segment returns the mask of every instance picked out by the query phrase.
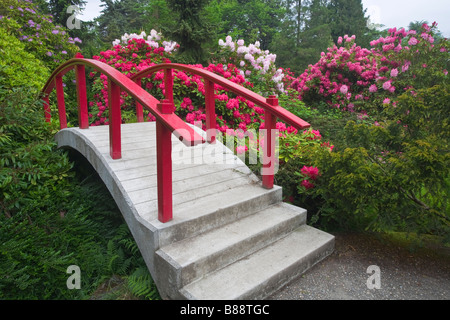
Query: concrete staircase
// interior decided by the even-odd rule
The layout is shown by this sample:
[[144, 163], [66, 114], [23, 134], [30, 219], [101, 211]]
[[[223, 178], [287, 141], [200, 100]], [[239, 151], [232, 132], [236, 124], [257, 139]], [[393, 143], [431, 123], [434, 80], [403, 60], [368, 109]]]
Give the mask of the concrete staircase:
[[167, 280], [171, 289], [167, 296], [174, 299], [211, 299], [215, 300], [254, 299], [262, 299], [268, 296], [301, 274], [331, 253], [334, 247], [334, 237], [324, 232], [305, 225], [306, 210], [281, 202], [281, 188], [277, 187], [273, 190], [264, 190], [258, 185], [247, 185], [234, 188], [205, 200], [215, 205], [196, 219], [195, 225], [205, 224], [203, 232], [195, 235], [186, 234], [185, 238], [162, 246], [156, 253], [155, 261], [158, 274]]
[[[109, 156], [107, 127], [82, 130], [75, 128], [65, 129], [59, 132], [56, 138], [60, 147], [70, 147], [76, 149], [88, 159], [106, 184], [125, 218], [144, 258], [161, 295], [165, 299], [206, 299], [210, 300], [263, 299], [282, 287], [330, 254], [334, 247], [334, 236], [306, 225], [306, 210], [282, 202], [282, 189], [277, 186], [270, 190], [262, 188], [259, 180], [232, 151], [219, 142], [213, 145], [205, 144], [190, 148], [189, 153], [178, 140], [173, 136], [173, 220], [163, 224], [157, 218], [156, 195], [156, 180], [155, 131], [154, 123], [122, 125], [123, 159], [113, 161]], [[194, 160], [203, 154], [209, 154], [208, 162]]]

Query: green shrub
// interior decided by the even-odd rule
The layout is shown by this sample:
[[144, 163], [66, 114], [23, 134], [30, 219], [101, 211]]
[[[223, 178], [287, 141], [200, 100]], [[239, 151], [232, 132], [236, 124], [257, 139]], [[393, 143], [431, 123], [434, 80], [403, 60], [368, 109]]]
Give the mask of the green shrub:
[[[64, 61], [73, 57], [80, 50], [76, 44], [82, 41], [77, 38], [73, 39], [70, 37], [66, 28], [53, 23], [51, 15], [42, 14], [37, 6], [30, 1], [10, 0], [1, 0], [0, 13], [0, 26], [7, 25], [11, 35], [12, 35], [24, 45], [27, 52], [32, 54], [52, 70]], [[10, 21], [16, 23], [19, 27], [9, 27]]]
[[[123, 222], [119, 212], [104, 185], [98, 183], [98, 177], [81, 181], [76, 175], [67, 153], [57, 149], [53, 137], [53, 128], [44, 122], [42, 104], [35, 95], [31, 95], [28, 87], [6, 90], [0, 88], [0, 269], [0, 299], [77, 299], [86, 298], [104, 278], [111, 275], [111, 271], [107, 269], [107, 241], [114, 237], [114, 232]], [[67, 267], [74, 264], [80, 266], [82, 274], [82, 290], [69, 290], [65, 284], [70, 274], [66, 273]]]
[[322, 209], [323, 219], [329, 223], [345, 227], [383, 231], [402, 231], [437, 235], [443, 237], [443, 241], [450, 241], [450, 205], [448, 196], [450, 171], [449, 132], [448, 117], [444, 116], [449, 104], [449, 84], [440, 84], [433, 87], [405, 93], [398, 97], [398, 106], [387, 110], [385, 120], [371, 125], [349, 122], [344, 130], [346, 148], [340, 152], [321, 154], [314, 163], [321, 168], [323, 173], [317, 192], [325, 199], [326, 204]]
[[[8, 32], [8, 30], [0, 23], [0, 86], [7, 88], [19, 87], [25, 85], [38, 90], [42, 88], [50, 74], [48, 70], [40, 60], [36, 59], [34, 55], [25, 51], [25, 45]], [[8, 21], [8, 26], [14, 27], [18, 25], [12, 21]]]

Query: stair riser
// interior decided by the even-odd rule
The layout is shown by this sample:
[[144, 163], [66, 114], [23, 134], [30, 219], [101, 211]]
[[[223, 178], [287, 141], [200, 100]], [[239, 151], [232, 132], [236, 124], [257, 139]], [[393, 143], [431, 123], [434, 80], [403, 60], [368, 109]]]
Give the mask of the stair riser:
[[182, 286], [186, 285], [202, 276], [220, 268], [224, 267], [246, 256], [259, 250], [272, 242], [281, 238], [289, 232], [293, 230], [306, 221], [301, 217], [297, 217], [295, 218], [275, 226], [271, 229], [256, 235], [220, 252], [185, 267], [181, 271]]
[[223, 268], [210, 273], [180, 289], [182, 297], [193, 300], [204, 299], [227, 300], [239, 300], [262, 299], [266, 298], [308, 270], [331, 253], [334, 247], [334, 236], [306, 225], [302, 225], [284, 237], [249, 255]]
[[185, 266], [181, 266], [173, 261], [161, 250], [158, 251], [155, 258], [156, 264], [161, 266], [160, 270], [167, 273], [167, 277], [174, 280], [179, 288], [192, 282], [204, 275], [216, 270], [224, 267], [252, 253], [253, 253], [284, 236], [306, 222], [306, 210], [302, 213], [272, 226], [240, 242], [216, 252], [213, 254], [195, 261]]
[[320, 262], [332, 253], [334, 249], [334, 238], [328, 242], [328, 243], [296, 262], [296, 263], [286, 267], [283, 271], [269, 279], [265, 282], [261, 283], [252, 290], [241, 296], [234, 298], [237, 300], [261, 300], [273, 294], [286, 285], [303, 274], [315, 265]]
[[238, 220], [254, 213], [273, 204], [281, 202], [282, 198], [282, 188], [275, 188], [272, 190], [264, 194], [255, 197], [214, 211], [209, 214], [190, 220], [188, 220], [178, 224], [174, 224], [159, 230], [159, 248], [169, 244], [189, 238]]

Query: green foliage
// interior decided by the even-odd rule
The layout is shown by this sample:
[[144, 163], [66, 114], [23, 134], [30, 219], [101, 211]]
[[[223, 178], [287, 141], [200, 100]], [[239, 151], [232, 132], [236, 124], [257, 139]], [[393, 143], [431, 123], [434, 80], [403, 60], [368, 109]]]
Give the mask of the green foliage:
[[106, 261], [109, 271], [113, 274], [121, 276], [125, 278], [127, 286], [131, 293], [137, 297], [150, 300], [160, 299], [156, 286], [150, 274], [137, 245], [133, 238], [129, 229], [125, 223], [120, 225], [112, 239], [108, 241], [107, 248]]
[[[56, 128], [45, 123], [42, 110], [42, 103], [26, 88], [0, 89], [0, 244], [0, 299], [87, 299], [103, 281], [115, 273], [130, 273], [133, 288], [144, 297], [157, 298], [157, 292], [153, 283], [143, 271], [136, 271], [145, 265], [121, 215], [108, 191], [83, 158], [76, 159], [76, 154], [69, 156], [67, 152], [56, 150], [56, 145], [53, 141], [53, 135]], [[69, 290], [65, 284], [70, 275], [66, 272], [69, 265], [78, 265], [81, 271], [81, 290]], [[75, 169], [71, 160], [76, 160]]]
[[127, 279], [128, 281], [128, 286], [132, 293], [137, 296], [149, 300], [156, 300], [160, 299], [159, 294], [151, 276], [148, 270], [145, 265], [143, 265], [135, 270]]
[[[60, 63], [74, 56], [80, 49], [76, 46], [76, 42], [82, 42], [78, 38], [73, 39], [70, 37], [66, 28], [60, 25], [55, 25], [50, 15], [45, 15], [41, 13], [39, 8], [31, 2], [20, 1], [16, 0], [2, 0], [2, 5], [0, 8], [0, 16], [3, 16], [0, 20], [0, 25], [7, 29], [10, 33], [23, 43], [27, 52], [32, 54], [52, 70], [57, 67]], [[10, 21], [14, 21], [18, 26], [10, 27]]]
[[344, 144], [348, 147], [341, 152], [335, 152], [331, 154], [323, 154], [317, 158], [315, 164], [323, 170], [321, 186], [317, 191], [326, 201], [322, 214], [324, 221], [342, 227], [366, 229], [377, 231], [401, 231], [431, 234], [442, 236], [444, 241], [450, 241], [450, 204], [448, 198], [450, 170], [449, 136], [448, 119], [443, 119], [441, 113], [449, 104], [448, 84], [419, 90], [414, 97], [408, 92], [399, 97], [397, 108], [388, 110], [389, 116], [382, 122], [370, 125], [349, 122], [344, 130], [346, 138]]
[[0, 22], [0, 86], [7, 88], [19, 87], [22, 86], [27, 85], [37, 90], [43, 87], [49, 75], [49, 71], [40, 60], [36, 59], [33, 54], [26, 52], [24, 44], [22, 43], [8, 32], [8, 30], [12, 29], [20, 27], [16, 22], [7, 20], [2, 24]]
[[204, 48], [204, 43], [210, 41], [214, 34], [211, 30], [211, 25], [204, 17], [203, 12], [205, 7], [209, 2], [211, 0], [167, 0], [167, 4], [169, 8], [177, 17], [175, 27], [171, 30], [166, 29], [165, 32], [173, 40], [180, 44], [177, 60], [183, 63], [194, 64], [203, 64], [208, 60]]

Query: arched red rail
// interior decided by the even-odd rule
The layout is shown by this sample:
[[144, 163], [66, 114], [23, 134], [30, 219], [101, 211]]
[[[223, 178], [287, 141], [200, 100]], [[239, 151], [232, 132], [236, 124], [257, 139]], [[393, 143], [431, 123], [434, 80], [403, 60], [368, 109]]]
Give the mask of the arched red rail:
[[[67, 124], [62, 77], [71, 70], [75, 69], [77, 94], [79, 125], [81, 129], [89, 129], [87, 97], [85, 74], [85, 66], [92, 67], [106, 76], [108, 80], [109, 125], [110, 139], [110, 154], [113, 159], [121, 159], [121, 125], [120, 92], [124, 91], [135, 99], [138, 121], [143, 121], [143, 106], [156, 118], [157, 146], [158, 217], [161, 222], [166, 222], [172, 219], [172, 183], [171, 134], [176, 135], [185, 145], [190, 146], [205, 142], [203, 138], [174, 113], [173, 86], [173, 70], [181, 70], [203, 77], [205, 84], [205, 98], [207, 141], [211, 143], [215, 142], [216, 128], [215, 99], [214, 84], [219, 85], [238, 95], [247, 99], [265, 110], [265, 139], [262, 186], [269, 189], [273, 188], [275, 156], [275, 146], [276, 118], [280, 119], [300, 130], [310, 127], [309, 124], [278, 105], [278, 100], [275, 96], [271, 96], [267, 99], [223, 77], [203, 69], [185, 65], [168, 63], [158, 65], [145, 69], [129, 78], [117, 70], [104, 63], [77, 55], [76, 58], [70, 60], [58, 67], [52, 74], [42, 90], [46, 122], [51, 120], [49, 95], [55, 88], [61, 129], [67, 128]], [[141, 87], [141, 79], [160, 70], [164, 70], [165, 92], [165, 100], [159, 101]]]
[[[145, 69], [133, 75], [130, 79], [140, 84], [143, 77], [150, 75], [160, 70], [164, 70], [165, 92], [165, 99], [173, 103], [173, 70], [178, 70], [188, 72], [200, 76], [204, 79], [205, 89], [205, 98], [206, 120], [207, 141], [212, 143], [215, 139], [216, 129], [215, 98], [214, 84], [217, 84], [240, 96], [252, 102], [265, 110], [265, 137], [264, 157], [262, 175], [263, 179], [262, 183], [265, 188], [273, 188], [274, 178], [274, 168], [275, 138], [273, 133], [276, 131], [276, 123], [277, 117], [299, 130], [309, 128], [310, 124], [306, 122], [280, 106], [279, 107], [278, 100], [275, 96], [271, 96], [267, 99], [258, 94], [215, 73], [203, 69], [181, 64], [169, 63], [163, 63]], [[138, 102], [136, 106], [138, 115], [142, 115], [142, 107]]]

